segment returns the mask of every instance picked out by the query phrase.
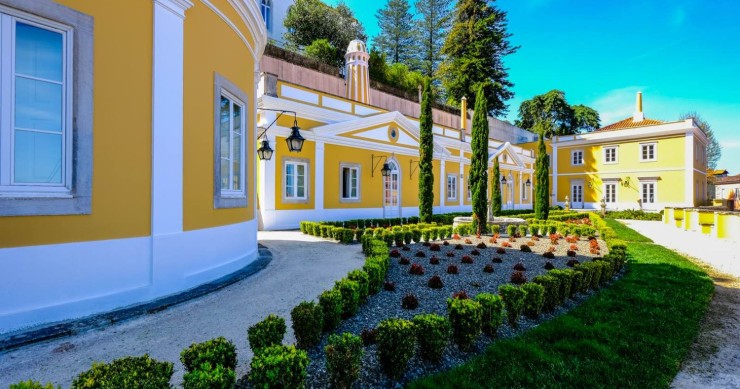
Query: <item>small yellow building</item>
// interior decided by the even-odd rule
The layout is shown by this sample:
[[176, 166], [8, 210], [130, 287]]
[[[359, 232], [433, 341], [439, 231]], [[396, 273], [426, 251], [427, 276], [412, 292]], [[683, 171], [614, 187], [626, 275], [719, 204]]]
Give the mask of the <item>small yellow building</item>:
[[0, 267], [0, 334], [47, 322], [79, 317], [169, 295], [214, 280], [244, 267], [257, 258], [255, 177], [256, 71], [265, 46], [266, 33], [257, 2], [250, 0], [143, 0], [129, 1], [43, 0], [0, 0], [0, 85]]

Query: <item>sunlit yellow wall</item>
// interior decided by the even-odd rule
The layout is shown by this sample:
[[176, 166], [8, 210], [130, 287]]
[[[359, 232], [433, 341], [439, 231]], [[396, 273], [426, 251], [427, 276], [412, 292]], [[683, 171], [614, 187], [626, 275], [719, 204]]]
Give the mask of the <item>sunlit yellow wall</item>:
[[[255, 63], [248, 49], [240, 38], [223, 19], [202, 3], [198, 2], [187, 11], [185, 24], [184, 69], [184, 132], [183, 225], [185, 230], [192, 230], [236, 223], [253, 219], [256, 205], [253, 201], [255, 179], [252, 175], [255, 159], [254, 133], [256, 120], [254, 113], [254, 75]], [[248, 204], [246, 208], [214, 209], [214, 71], [236, 84], [247, 96], [245, 121], [247, 129], [246, 160], [246, 180]], [[226, 0], [213, 0], [212, 4], [218, 7], [245, 36], [251, 38], [249, 30]]]
[[[461, 190], [461, 181], [459, 175], [459, 163], [457, 162], [445, 161], [445, 174], [442, 179], [445, 184], [445, 190], [444, 194], [445, 200], [445, 204], [450, 206], [455, 205], [459, 205], [459, 200], [461, 195], [466, 196], [465, 190]], [[455, 199], [448, 199], [446, 191], [447, 185], [447, 175], [452, 175], [457, 177], [457, 191]]]
[[[661, 178], [657, 181], [656, 196], [656, 202], [663, 203], [679, 203], [684, 201], [685, 175], [684, 171], [661, 171], [652, 173], [636, 173], [592, 175], [558, 176], [558, 184], [557, 201], [564, 202], [566, 194], [572, 201], [571, 188], [571, 183], [576, 180], [582, 180], [584, 188], [584, 202], [600, 202], [603, 197], [603, 183], [602, 178], [622, 178], [617, 187], [617, 202], [634, 204], [634, 208], [639, 208], [638, 200], [640, 196], [641, 186], [638, 177], [655, 175]], [[588, 180], [593, 180], [593, 187], [588, 187]], [[629, 185], [625, 185], [629, 177]]]
[[94, 17], [94, 80], [92, 211], [91, 215], [56, 216], [0, 217], [0, 247], [10, 247], [145, 236], [150, 233], [151, 153], [151, 89], [153, 4], [146, 1], [122, 2], [67, 0], [57, 0], [58, 3]]
[[[289, 151], [284, 137], [276, 137], [275, 153], [272, 158], [275, 164], [275, 175], [274, 179], [275, 189], [275, 206], [277, 210], [299, 210], [314, 209], [316, 187], [315, 142], [307, 140], [304, 142], [302, 150], [298, 153]], [[308, 189], [307, 194], [307, 201], [303, 202], [283, 201], [285, 184], [284, 161], [291, 158], [304, 160], [308, 163], [307, 182]], [[325, 177], [330, 176], [329, 171], [325, 169]]]
[[[606, 173], [627, 171], [674, 168], [685, 169], [685, 137], [674, 137], [672, 138], [648, 139], [641, 141], [617, 142], [607, 142], [597, 145], [575, 146], [558, 146], [558, 174], [570, 173], [593, 172]], [[657, 161], [640, 162], [641, 152], [640, 144], [656, 142]], [[618, 146], [618, 162], [614, 164], [604, 164], [604, 147]], [[573, 150], [584, 150], [584, 164], [580, 166], [572, 165], [572, 154]]]
[[278, 118], [275, 124], [277, 126], [288, 128], [293, 127], [295, 122], [297, 122], [298, 126], [301, 130], [307, 130], [319, 126], [326, 124], [327, 123], [312, 120], [300, 117], [295, 118], [291, 115], [285, 114]]
[[694, 205], [698, 206], [703, 205], [706, 200], [706, 196], [705, 196], [707, 185], [706, 176], [698, 172], [694, 171], [693, 176], [695, 186], [694, 189]]
[[[380, 172], [384, 160], [375, 159], [378, 164], [374, 174], [372, 172], [371, 155], [379, 155], [377, 151], [330, 144], [325, 144], [324, 181], [324, 208], [378, 208], [382, 206], [383, 186], [383, 178]], [[358, 202], [340, 202], [340, 179], [341, 175], [340, 166], [343, 163], [360, 165], [360, 180], [359, 184], [360, 198]], [[400, 178], [403, 179], [403, 170]]]

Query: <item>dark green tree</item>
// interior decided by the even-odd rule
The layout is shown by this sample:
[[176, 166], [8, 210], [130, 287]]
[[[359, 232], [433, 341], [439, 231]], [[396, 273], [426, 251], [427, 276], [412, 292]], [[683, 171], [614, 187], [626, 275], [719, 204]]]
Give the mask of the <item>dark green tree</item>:
[[558, 90], [552, 90], [544, 94], [535, 96], [531, 99], [522, 102], [519, 109], [519, 117], [515, 124], [519, 127], [526, 129], [534, 129], [538, 123], [549, 123], [543, 127], [548, 129], [544, 135], [549, 138], [555, 135], [567, 135], [595, 130], [601, 125], [598, 112], [584, 105], [570, 106], [565, 97], [565, 93]]
[[419, 70], [426, 76], [433, 78], [443, 58], [441, 51], [446, 36], [449, 30], [451, 21], [452, 0], [416, 0], [415, 3], [416, 12], [419, 17], [416, 23], [415, 29], [417, 32], [416, 39], [415, 52], [419, 65]]
[[471, 150], [472, 152], [469, 181], [472, 189], [472, 200], [473, 220], [474, 226], [478, 234], [484, 233], [487, 225], [487, 205], [488, 199], [487, 195], [488, 177], [488, 144], [489, 130], [487, 116], [487, 103], [483, 88], [479, 88], [476, 98], [476, 103], [472, 123], [472, 129]]
[[432, 221], [434, 196], [433, 191], [434, 184], [433, 165], [433, 129], [432, 106], [432, 95], [430, 82], [428, 78], [424, 84], [421, 106], [420, 121], [420, 134], [419, 151], [420, 155], [419, 166], [419, 212], [420, 220], [427, 223]]
[[706, 154], [707, 168], [713, 170], [717, 168], [717, 164], [722, 154], [722, 147], [714, 135], [711, 125], [696, 112], [688, 112], [680, 115], [680, 120], [685, 120], [689, 118], [693, 119], [698, 128], [706, 135], [708, 143], [707, 142]]
[[350, 8], [341, 2], [335, 7], [328, 6], [320, 0], [296, 0], [293, 4], [289, 6], [284, 22], [286, 32], [283, 37], [289, 48], [296, 49], [308, 46], [320, 39], [326, 39], [331, 46], [336, 49], [336, 56], [331, 65], [344, 64], [344, 54], [351, 40], [356, 39], [367, 40], [363, 25], [354, 17]]
[[[440, 51], [445, 58], [439, 69], [438, 73], [447, 94], [448, 103], [456, 107], [463, 96], [471, 99], [479, 88], [483, 87], [488, 103], [487, 110], [489, 114], [498, 116], [506, 113], [508, 107], [506, 101], [513, 97], [512, 89], [514, 85], [509, 79], [508, 71], [503, 62], [504, 57], [515, 52], [519, 47], [511, 45], [509, 41], [511, 35], [507, 31], [507, 13], [494, 6], [493, 1], [481, 0], [459, 0], [455, 8], [452, 26]], [[476, 104], [473, 100], [468, 104]]]
[[494, 160], [493, 172], [492, 183], [491, 181], [492, 189], [492, 198], [491, 203], [492, 213], [494, 216], [498, 216], [501, 214], [502, 204], [502, 198], [501, 183], [499, 162], [498, 155]]
[[[549, 174], [549, 158], [544, 141], [544, 137], [540, 134], [539, 138], [537, 156], [535, 162], [535, 194], [534, 198], [535, 218], [544, 220], [548, 219], [550, 199]], [[547, 127], [546, 123], [541, 123], [536, 126], [538, 130], [544, 133], [548, 129], [540, 127]]]
[[380, 30], [379, 34], [374, 38], [373, 45], [386, 55], [387, 59], [392, 63], [403, 63], [409, 67], [414, 58], [414, 27], [413, 16], [410, 11], [410, 6], [408, 0], [388, 0], [384, 8], [378, 10], [376, 16]]

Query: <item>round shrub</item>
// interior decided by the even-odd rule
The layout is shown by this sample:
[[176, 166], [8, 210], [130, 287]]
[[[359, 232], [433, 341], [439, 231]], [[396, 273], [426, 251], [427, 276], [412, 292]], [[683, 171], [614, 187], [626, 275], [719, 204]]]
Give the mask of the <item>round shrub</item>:
[[180, 355], [180, 360], [188, 372], [192, 371], [200, 367], [202, 363], [207, 363], [213, 366], [221, 365], [225, 368], [233, 370], [236, 366], [237, 358], [235, 345], [223, 337], [219, 337], [200, 343], [193, 343], [187, 348], [182, 351]]
[[452, 327], [453, 339], [460, 349], [464, 351], [469, 349], [474, 343], [481, 331], [482, 327], [482, 314], [483, 310], [481, 304], [473, 300], [467, 299], [452, 298], [447, 300], [447, 306], [448, 316]]
[[526, 291], [519, 287], [511, 285], [501, 285], [497, 291], [503, 300], [505, 305], [508, 322], [511, 327], [517, 327], [519, 318], [521, 315], [524, 308], [524, 304], [526, 295]]
[[558, 278], [559, 282], [560, 289], [558, 293], [559, 304], [563, 304], [570, 295], [570, 291], [572, 284], [572, 270], [551, 270], [548, 274], [554, 277]]
[[312, 302], [303, 301], [291, 310], [291, 316], [292, 326], [296, 339], [296, 344], [299, 349], [307, 349], [314, 346], [319, 342], [321, 335], [321, 331], [323, 327], [323, 314], [321, 306]]
[[501, 254], [505, 254], [506, 252], [505, 248], [501, 247], [499, 247], [496, 249], [496, 253]]
[[574, 270], [572, 274], [573, 278], [572, 276], [571, 296], [569, 297], [573, 298], [574, 297], [576, 293], [581, 291], [583, 287], [583, 278], [584, 274], [582, 272], [578, 272]]
[[386, 319], [381, 322], [377, 329], [377, 337], [378, 355], [381, 365], [386, 373], [393, 379], [398, 379], [402, 377], [406, 369], [408, 362], [414, 354], [415, 342], [415, 329], [412, 321], [401, 319]]
[[523, 312], [528, 318], [535, 319], [538, 317], [542, 309], [544, 302], [544, 286], [534, 283], [524, 283], [521, 287], [526, 293]]
[[459, 250], [463, 250], [464, 248], [462, 244], [456, 244], [454, 248], [454, 249]]
[[424, 274], [424, 270], [422, 266], [419, 264], [416, 263], [412, 264], [409, 270], [409, 273], [413, 275], [422, 275]]
[[400, 252], [396, 249], [394, 249], [390, 251], [389, 256], [395, 258], [397, 258], [401, 256]]
[[521, 271], [513, 271], [510, 277], [510, 281], [512, 284], [519, 285], [523, 284], [527, 282], [527, 278], [525, 274]]
[[413, 310], [414, 309], [418, 308], [419, 302], [417, 297], [413, 294], [408, 294], [402, 298], [402, 302], [401, 305], [403, 309]]
[[569, 267], [575, 267], [575, 266], [580, 264], [580, 262], [579, 261], [575, 259], [570, 259], [572, 260], [568, 260], [566, 264]]
[[422, 314], [414, 317], [413, 322], [415, 329], [417, 341], [419, 345], [420, 354], [422, 358], [435, 362], [441, 360], [445, 347], [449, 340], [451, 330], [451, 326], [448, 320], [441, 316], [434, 314]]
[[567, 252], [566, 253], [568, 257], [574, 257], [576, 256], [576, 252], [572, 250], [567, 250]]
[[448, 246], [450, 244], [449, 241], [446, 240], [441, 243], [445, 246]]
[[325, 348], [326, 358], [326, 364], [332, 386], [336, 388], [351, 388], [353, 383], [359, 378], [361, 363], [361, 359], [364, 352], [363, 347], [363, 342], [361, 338], [350, 333], [343, 333], [341, 336], [336, 334], [331, 335], [328, 340], [328, 344]]
[[343, 319], [353, 316], [358, 310], [360, 301], [360, 288], [357, 282], [345, 278], [335, 282], [335, 289], [339, 290], [342, 296], [342, 305], [343, 309], [342, 314]]
[[447, 268], [447, 273], [450, 274], [458, 274], [459, 271], [457, 266], [455, 265], [449, 265]]
[[375, 294], [379, 292], [382, 288], [383, 282], [385, 275], [381, 265], [375, 262], [366, 260], [363, 270], [368, 274], [369, 280], [369, 284], [368, 286], [370, 294]]
[[449, 251], [451, 252], [447, 252], [446, 255], [448, 257], [453, 257], [455, 256], [453, 252]]
[[287, 346], [280, 345], [266, 348], [259, 353], [255, 355], [250, 364], [249, 381], [257, 388], [303, 388], [306, 375], [306, 370], [309, 360], [306, 351], [296, 349], [293, 345]]
[[471, 255], [477, 256], [481, 254], [480, 253], [477, 249], [473, 249], [471, 252]]
[[493, 273], [494, 271], [494, 269], [492, 265], [490, 264], [486, 264], [483, 269], [483, 272], [488, 273]]
[[487, 245], [483, 242], [481, 242], [476, 245], [476, 247], [479, 249], [483, 249], [487, 248]]
[[356, 269], [349, 272], [347, 278], [358, 283], [359, 289], [359, 293], [360, 301], [365, 301], [369, 294], [369, 285], [370, 279], [368, 274], [364, 270]]
[[499, 257], [493, 257], [492, 260], [493, 263], [502, 263], [502, 259]]
[[503, 321], [503, 317], [504, 303], [500, 296], [489, 293], [480, 293], [475, 297], [475, 301], [481, 305], [482, 309], [482, 332], [490, 336], [495, 336], [499, 327]]
[[545, 263], [544, 268], [544, 269], [549, 270], [555, 269], [555, 266], [549, 261]]
[[149, 389], [170, 388], [169, 382], [173, 373], [173, 364], [168, 362], [160, 362], [150, 358], [147, 354], [139, 357], [128, 357], [117, 359], [109, 363], [94, 363], [90, 369], [78, 375], [74, 380], [71, 387], [75, 389], [110, 388], [134, 388]]
[[434, 256], [430, 259], [429, 263], [433, 265], [438, 265], [440, 262], [438, 257]]
[[[28, 380], [29, 381], [24, 381], [14, 384], [10, 384], [8, 389], [56, 389], [52, 383], [42, 384], [38, 381]], [[57, 388], [61, 389], [61, 385]]]
[[542, 256], [545, 258], [550, 259], [554, 259], [555, 257], [556, 256], [552, 253], [554, 252], [547, 251], [542, 254]]
[[455, 299], [469, 299], [469, 297], [466, 291], [465, 290], [461, 290], [452, 294], [452, 298]]
[[443, 288], [444, 285], [441, 278], [437, 275], [433, 275], [428, 281], [428, 287], [435, 289], [439, 289]]
[[341, 321], [341, 317], [343, 309], [342, 304], [342, 297], [341, 292], [335, 289], [331, 289], [323, 292], [319, 298], [319, 304], [321, 307], [323, 315], [323, 329], [326, 331], [330, 331], [336, 328]]
[[471, 256], [466, 255], [461, 258], [461, 263], [466, 264], [473, 264], [474, 262]]
[[386, 281], [385, 283], [384, 281], [384, 287], [383, 285], [384, 290], [389, 291], [395, 291], [395, 283], [390, 281]]
[[426, 257], [426, 254], [422, 251], [417, 251], [415, 255], [417, 257]]
[[403, 237], [404, 244], [407, 245], [411, 244], [413, 237], [413, 235], [411, 231], [404, 231], [403, 234], [404, 234]]
[[518, 263], [513, 266], [513, 270], [520, 271], [526, 271], [526, 270], [525, 266], [521, 263]]
[[410, 260], [408, 258], [404, 257], [397, 262], [401, 265], [406, 265], [410, 264]]
[[286, 330], [285, 319], [274, 314], [270, 314], [263, 320], [248, 328], [248, 339], [250, 347], [255, 354], [259, 353], [264, 348], [281, 344]]
[[441, 250], [441, 246], [438, 244], [431, 244], [430, 246], [430, 250], [433, 251], [437, 252]]
[[363, 329], [360, 336], [361, 336], [363, 343], [366, 346], [372, 345], [376, 343], [377, 331], [375, 328], [369, 328], [371, 329], [365, 328], [367, 329]]
[[559, 279], [549, 274], [546, 275], [542, 275], [533, 278], [533, 282], [543, 286], [544, 288], [544, 295], [543, 310], [547, 312], [553, 312], [559, 303], [560, 283]]
[[525, 244], [520, 246], [520, 250], [523, 252], [531, 253], [532, 251], [529, 245]]
[[183, 385], [184, 389], [233, 389], [236, 382], [236, 376], [234, 370], [220, 365], [214, 366], [207, 362], [203, 362], [197, 369], [185, 373], [183, 377]]
[[409, 251], [412, 249], [408, 246], [405, 246], [400, 249], [403, 251]]

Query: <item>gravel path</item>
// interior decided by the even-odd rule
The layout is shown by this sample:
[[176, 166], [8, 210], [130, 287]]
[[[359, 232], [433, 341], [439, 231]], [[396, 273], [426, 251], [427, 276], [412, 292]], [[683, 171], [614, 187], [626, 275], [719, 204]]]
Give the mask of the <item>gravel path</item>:
[[715, 293], [700, 328], [699, 334], [671, 385], [672, 388], [740, 388], [740, 242], [736, 239], [718, 239], [692, 232], [687, 232], [661, 222], [624, 220], [625, 225], [652, 239], [656, 243], [684, 254], [706, 270], [713, 279], [715, 286]]
[[[303, 300], [314, 298], [324, 290], [333, 286], [335, 280], [342, 278], [350, 271], [363, 265], [364, 259], [359, 245], [342, 245], [294, 232], [260, 232], [258, 239], [273, 253], [273, 260], [265, 269], [254, 275], [218, 291], [160, 312], [102, 329], [32, 345], [0, 354], [0, 389], [22, 380], [33, 379], [69, 387], [74, 376], [87, 369], [96, 361], [109, 361], [121, 357], [149, 353], [153, 358], [173, 362], [175, 366], [174, 384], [179, 385], [184, 371], [179, 361], [179, 353], [193, 342], [199, 342], [220, 336], [232, 340], [237, 346], [238, 357], [237, 378], [245, 374], [252, 354], [247, 345], [246, 329], [273, 312], [287, 319], [292, 308]], [[285, 342], [295, 342], [289, 322]]]

